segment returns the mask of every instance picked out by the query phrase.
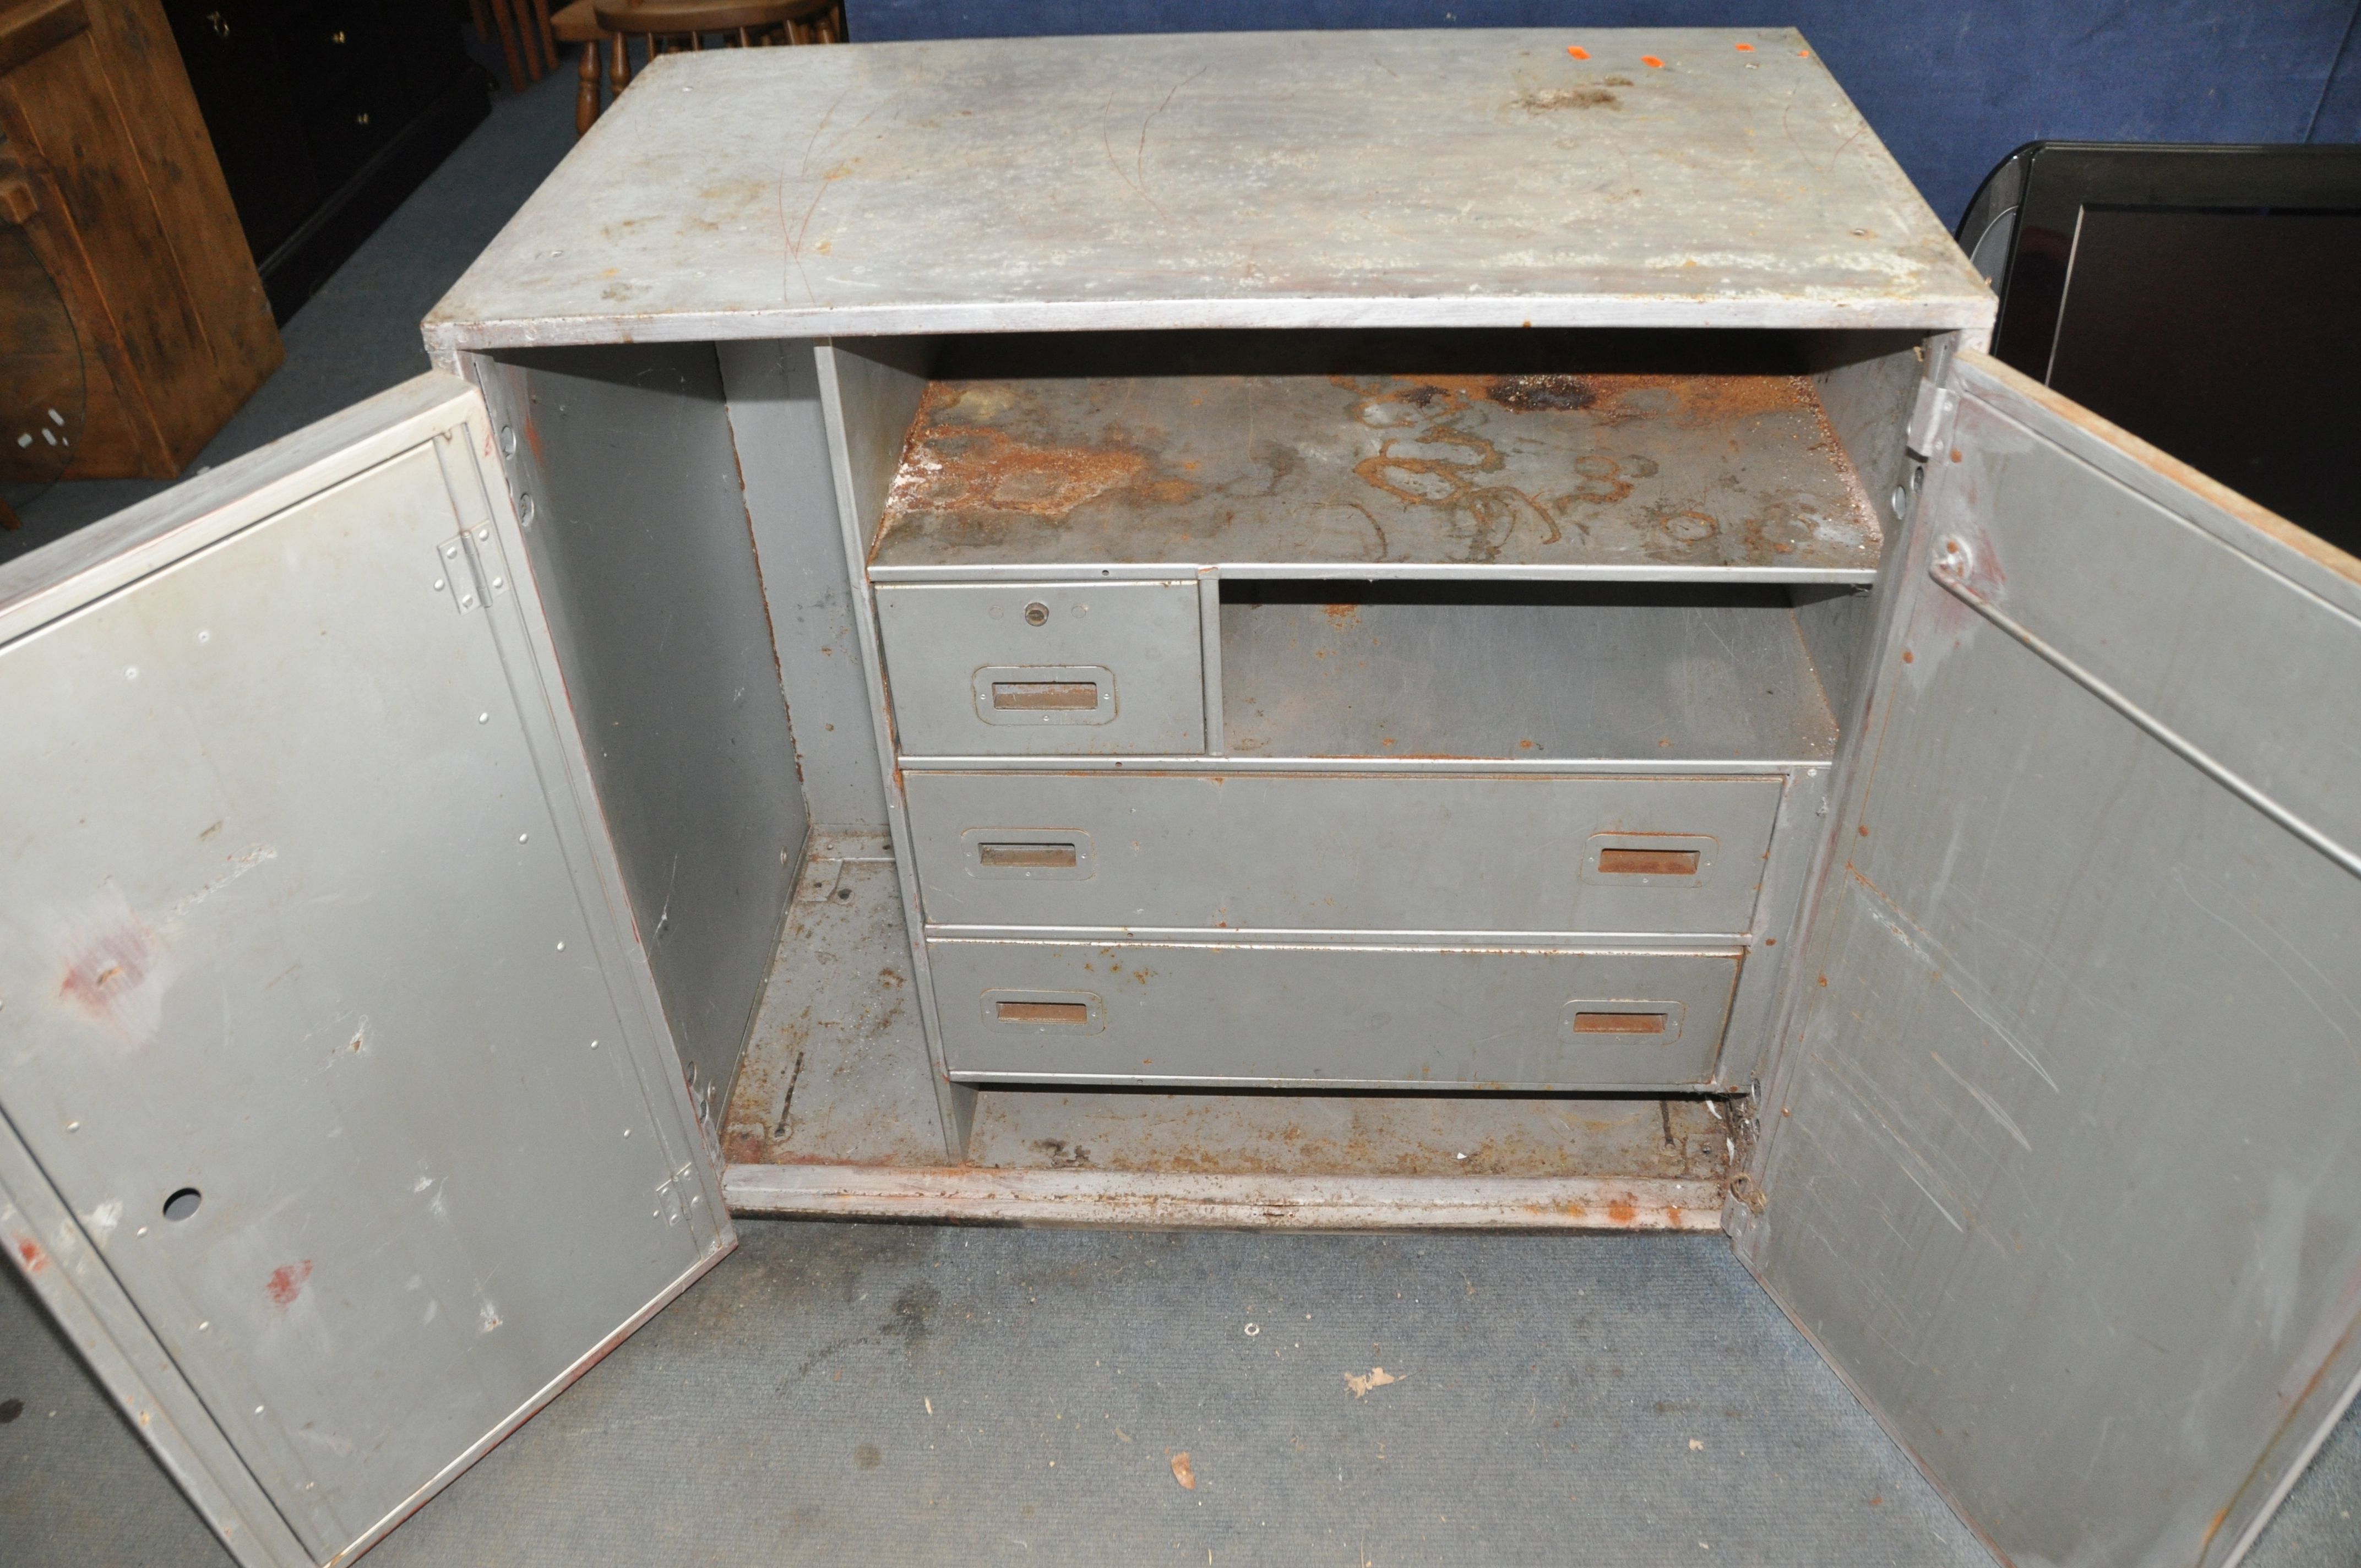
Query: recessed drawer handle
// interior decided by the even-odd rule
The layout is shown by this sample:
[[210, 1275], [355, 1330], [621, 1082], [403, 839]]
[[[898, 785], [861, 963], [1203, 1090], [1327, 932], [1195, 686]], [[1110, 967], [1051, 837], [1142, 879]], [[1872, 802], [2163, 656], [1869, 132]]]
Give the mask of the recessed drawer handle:
[[1682, 1035], [1686, 1005], [1679, 1002], [1619, 998], [1579, 998], [1566, 1003], [1563, 1014], [1564, 1025], [1576, 1036], [1599, 1042], [1602, 1047], [1613, 1040], [1658, 1047], [1669, 1045]]
[[1001, 1000], [996, 1003], [996, 1017], [1000, 1022], [1038, 1025], [1085, 1026], [1089, 1022], [1090, 1008], [1083, 1003]]
[[1717, 840], [1710, 835], [1610, 831], [1591, 834], [1580, 872], [1582, 882], [1616, 887], [1625, 891], [1704, 887], [1710, 879], [1718, 849]]
[[978, 717], [986, 724], [1025, 726], [1049, 725], [1093, 725], [1112, 723], [1116, 716], [1116, 674], [1106, 666], [1088, 664], [1007, 664], [984, 666], [973, 672], [973, 698]]
[[1598, 852], [1598, 869], [1601, 873], [1611, 875], [1661, 875], [1693, 877], [1698, 873], [1701, 857], [1699, 851], [1608, 847]]
[[1088, 830], [1067, 827], [1020, 827], [1005, 823], [968, 828], [960, 835], [960, 852], [968, 876], [987, 880], [1078, 882], [1093, 879], [1096, 867], [1092, 838]]
[[992, 1027], [1029, 1036], [1097, 1036], [1107, 1026], [1103, 998], [1091, 992], [1009, 988], [985, 989], [981, 997], [983, 1021]]
[[1079, 863], [1078, 847], [1071, 843], [1004, 843], [983, 842], [977, 846], [979, 865], [992, 869], [1075, 869]]
[[1099, 706], [1099, 688], [1094, 682], [994, 682], [991, 688], [993, 707], [997, 711], [1092, 711]]
[[1658, 1012], [1598, 1012], [1586, 1011], [1574, 1014], [1572, 1027], [1576, 1034], [1592, 1034], [1653, 1036], [1665, 1034], [1669, 1022], [1667, 1014]]

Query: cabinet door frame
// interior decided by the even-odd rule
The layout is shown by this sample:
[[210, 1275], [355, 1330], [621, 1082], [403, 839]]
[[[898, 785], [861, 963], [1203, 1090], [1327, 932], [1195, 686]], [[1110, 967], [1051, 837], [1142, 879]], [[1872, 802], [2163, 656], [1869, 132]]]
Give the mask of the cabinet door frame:
[[[675, 1201], [687, 1266], [651, 1287], [625, 1284], [633, 1304], [593, 1343], [559, 1347], [565, 1363], [423, 1480], [407, 1476], [399, 1505], [324, 1555], [332, 1566], [357, 1558], [575, 1380], [735, 1247], [735, 1236], [721, 1193], [719, 1152], [695, 1107], [639, 936], [559, 666], [497, 453], [493, 423], [478, 390], [455, 378], [430, 372], [0, 568], [0, 648], [38, 632], [393, 460], [431, 449], [465, 528], [488, 527], [519, 580], [500, 603], [467, 617], [470, 630], [497, 643], [535, 769], [591, 926], [589, 943], [622, 1028], [607, 1058], [634, 1089], [667, 1164], [683, 1168]], [[0, 1104], [0, 1232], [9, 1260], [236, 1560], [248, 1568], [290, 1568], [314, 1563], [268, 1485], [269, 1464], [242, 1452], [110, 1264], [103, 1247], [41, 1165], [5, 1102]], [[434, 563], [422, 556], [418, 583], [399, 585], [424, 596]]]
[[[2321, 780], [2336, 775], [2305, 748], [2331, 746], [2296, 720], [2290, 698], [2286, 720], [2274, 719], [2279, 705], [2225, 717], [2221, 693], [2235, 688], [2240, 659], [2227, 662], [2235, 678], [2206, 687], [2204, 672], [2169, 663], [2141, 667], [2136, 655], [2075, 623], [2065, 584], [2043, 605], [2039, 580], [2025, 576], [2037, 548], [2062, 553], [2081, 546], [2067, 532], [2082, 525], [2073, 511], [2017, 515], [2015, 550], [1981, 528], [2037, 488], [2022, 484], [2014, 502], [2000, 499], [2008, 478], [1996, 463], [1983, 463], [1965, 423], [1982, 431], [1997, 452], [2004, 428], [2015, 452], [2075, 476], [2083, 497], [2104, 496], [2121, 503], [2125, 516], [2143, 507], [2194, 532], [2195, 542], [2158, 535], [2158, 548], [2189, 546], [2202, 569], [2185, 578], [2244, 593], [2249, 609], [2261, 598], [2313, 617], [2323, 630], [2309, 647], [2349, 648], [2361, 634], [2361, 563], [1985, 355], [1937, 355], [1911, 423], [1910, 450], [1926, 466], [1926, 485], [1888, 568], [1866, 678], [1850, 716], [1846, 757], [1806, 911], [1801, 950], [1757, 1109], [1760, 1130], [1742, 1185], [1724, 1214], [1740, 1255], [1901, 1446], [1997, 1552], [2046, 1559], [2066, 1546], [2063, 1504], [2044, 1519], [2037, 1499], [2007, 1490], [2006, 1468], [1989, 1460], [1994, 1448], [2051, 1435], [2026, 1428], [2025, 1406], [2010, 1407], [1990, 1386], [2049, 1373], [2059, 1356], [2123, 1377], [2094, 1329], [2085, 1349], [2059, 1350], [2067, 1314], [2097, 1310], [2108, 1335], [2128, 1332], [2142, 1289], [2154, 1291], [2156, 1256], [2128, 1239], [2122, 1253], [2086, 1256], [2080, 1268], [2008, 1258], [1985, 1266], [1966, 1238], [1982, 1229], [1976, 1244], [2010, 1245], [2012, 1187], [2041, 1190], [2040, 1164], [2067, 1174], [2050, 1187], [2090, 1218], [2126, 1200], [2114, 1162], [2127, 1147], [2112, 1128], [2096, 1128], [2087, 1140], [2051, 1140], [2039, 1155], [2007, 1112], [2008, 1090], [1989, 1075], [1980, 1088], [1971, 1064], [1937, 1063], [1992, 1119], [1974, 1125], [1926, 1090], [1932, 1069], [1914, 1080], [1915, 1059], [1964, 1035], [1937, 1036], [1944, 1014], [1913, 1002], [1880, 972], [1874, 948], [1845, 944], [1870, 921], [1889, 926], [1901, 946], [1918, 945], [1920, 963], [1979, 1019], [1987, 1038], [2016, 1046], [2068, 1014], [2062, 1002], [2044, 1019], [1996, 1003], [1995, 976], [1951, 952], [1912, 923], [1911, 895], [1897, 892], [1887, 916], [1847, 915], [1885, 895], [1879, 889], [1857, 898], [1855, 858], [1855, 835], [1915, 833], [1909, 786], [1931, 776], [1905, 752], [1883, 752], [1898, 723], [1915, 722], [1917, 740], [1972, 734], [1970, 714], [1931, 719], [1938, 702], [1928, 665], [1952, 657], [1987, 639], [2032, 674], [2016, 690], [2068, 694], [2101, 743], [2137, 751], [2140, 765], [2224, 823], [2235, 819], [2238, 839], [2176, 841], [2158, 848], [2155, 859], [2176, 866], [2201, 849], [2256, 846], [2299, 866], [2314, 894], [2324, 888], [2346, 909], [2361, 872], [2361, 835], [2350, 808], [2338, 808]], [[2229, 1406], [2188, 1400], [2195, 1432], [2262, 1431], [2257, 1452], [2216, 1453], [2204, 1438], [2180, 1458], [2206, 1496], [2206, 1518], [2184, 1519], [2189, 1504], [2118, 1498], [2079, 1522], [2072, 1539], [2086, 1552], [2119, 1525], [2116, 1541], [2145, 1541], [2140, 1552], [2218, 1568], [2243, 1556], [2327, 1434], [2361, 1390], [2361, 1269], [2339, 1291], [2315, 1292], [2301, 1320], [2272, 1325], [2270, 1312], [2221, 1315], [2218, 1334], [2248, 1349], [2230, 1375]], [[2361, 1188], [2324, 1194], [2332, 1224], [2301, 1231], [2303, 1247], [2334, 1247], [2361, 1205]], [[2016, 1337], [1997, 1353], [1990, 1341], [1971, 1347], [1955, 1305], [1980, 1289], [1992, 1324], [2006, 1324]], [[2199, 1186], [2231, 1174], [2230, 1148], [2175, 1146], [2189, 1168], [2191, 1210]], [[2256, 1261], [2246, 1272], [2257, 1290], [2292, 1295], [2319, 1275]], [[2062, 939], [2061, 975], [2081, 959], [2071, 943], [2091, 931], [2129, 926], [2137, 910], [2103, 906], [2097, 916]], [[2257, 999], [2279, 986], [2271, 955], [2247, 937], [2253, 950], [2235, 989], [2246, 996], [2245, 974], [2255, 974]], [[2174, 1048], [2191, 1058], [2190, 1047], [2158, 1042], [2181, 1016], [2159, 997], [2147, 1060], [2167, 1061]], [[2324, 1153], [2291, 1147], [2269, 1152], [2294, 1171], [2326, 1169], [2328, 1157], [2352, 1157], [2333, 1142]], [[1985, 690], [1952, 687], [1942, 700], [1992, 697], [1991, 712], [2010, 720], [2044, 718], [2038, 710], [2002, 713], [2003, 687], [1992, 684], [1986, 665]], [[2062, 788], [2073, 759], [2044, 752], [2026, 789]], [[2053, 1245], [2062, 1256], [2064, 1230], [2024, 1225], [2014, 1237], [2018, 1257]], [[2178, 653], [2183, 608], [2158, 601], [2158, 643]], [[2139, 1106], [2125, 1119], [2131, 1139], [2162, 1124], [2168, 1106]], [[2277, 1038], [2244, 1041], [2246, 1069], [2272, 1067]], [[1922, 1224], [1926, 1239], [1877, 1249], [1877, 1229], [1900, 1236]], [[1906, 1177], [1927, 1205], [1913, 1213], [1881, 1194], [1912, 1194]], [[1989, 754], [1947, 753], [1944, 762], [1972, 772]], [[2121, 1288], [2111, 1309], [2100, 1310], [2098, 1293], [2108, 1290], [2107, 1267]], [[2217, 1228], [2212, 1237], [2217, 1255], [2245, 1234]], [[2228, 1146], [2237, 1137], [2225, 1113], [2221, 1130], [2199, 1134]], [[2014, 997], [2037, 998], [2034, 983], [2007, 975]], [[2125, 573], [2142, 564], [2118, 554], [2096, 565]], [[1903, 782], [1889, 783], [1879, 807], [1871, 791], [1881, 772]], [[1914, 1064], [1881, 1080], [1862, 1076], [1907, 1058]], [[2065, 1047], [2087, 1050], [2096, 1036], [2068, 1033]], [[1934, 1389], [1916, 1356], [1949, 1380]], [[1921, 909], [1931, 926], [1943, 899], [1933, 895]], [[1929, 790], [1919, 817], [1945, 809]], [[2081, 994], [2060, 977], [2052, 999]], [[2280, 1219], [2275, 1207], [2254, 1227], [2258, 1234]], [[1813, 1238], [1810, 1253], [1794, 1244], [1799, 1226]], [[2087, 539], [2122, 542], [2092, 523]], [[2233, 583], [2225, 576], [2246, 567], [2259, 575]], [[2039, 775], [2040, 767], [2054, 770], [2061, 784], [2050, 786]], [[1939, 624], [1949, 648], [1928, 646]], [[2066, 921], [2063, 901], [2044, 905]], [[2032, 1103], [2047, 1103], [2037, 1088], [2025, 1092]], [[2302, 683], [2303, 671], [2288, 670], [2287, 682]], [[2335, 669], [2348, 669], [2351, 655], [2339, 653]], [[2075, 1402], [2067, 1387], [2051, 1401]], [[1983, 1444], [1983, 1457], [1969, 1460], [1974, 1442]], [[1969, 402], [1977, 404], [1973, 420], [1960, 419]], [[2028, 1056], [2026, 1071], [2048, 1077]], [[2201, 641], [2190, 657], [2202, 663]]]

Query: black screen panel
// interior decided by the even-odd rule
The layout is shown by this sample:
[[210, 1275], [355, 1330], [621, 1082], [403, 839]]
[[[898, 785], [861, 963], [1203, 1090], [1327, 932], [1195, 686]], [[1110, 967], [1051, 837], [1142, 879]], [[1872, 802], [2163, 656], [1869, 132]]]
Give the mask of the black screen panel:
[[2361, 346], [2361, 147], [2159, 146], [2037, 141], [2010, 153], [1970, 209], [1981, 252], [2007, 259], [1996, 280], [2002, 301], [1993, 346], [1998, 357], [2347, 552], [2361, 555], [2361, 487], [2347, 480], [2342, 457], [2361, 418], [2361, 384], [2352, 371]]
[[2045, 378], [2055, 389], [2279, 514], [2352, 548], [2361, 516], [2361, 488], [2341, 455], [2356, 441], [2354, 378], [2361, 359], [2361, 213], [2210, 212], [2092, 207], [2082, 213]]

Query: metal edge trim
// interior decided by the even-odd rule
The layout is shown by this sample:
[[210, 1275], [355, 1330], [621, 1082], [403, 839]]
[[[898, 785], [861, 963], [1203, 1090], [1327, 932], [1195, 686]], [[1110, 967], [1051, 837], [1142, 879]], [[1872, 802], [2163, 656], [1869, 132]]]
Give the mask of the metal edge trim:
[[2357, 1370], [2344, 1392], [2334, 1400], [2323, 1420], [2268, 1494], [2223, 1561], [2221, 1568], [2238, 1568], [2345, 1416], [2361, 1396], [2361, 1370]]
[[1590, 931], [1164, 927], [1101, 927], [928, 922], [925, 928], [928, 942], [1018, 942], [1068, 945], [1137, 945], [1216, 947], [1367, 947], [1493, 950], [1502, 948], [1615, 952], [1664, 950], [1689, 957], [1709, 948], [1713, 956], [1741, 956], [1753, 950], [1758, 938], [1747, 932]]
[[1710, 585], [1870, 585], [1877, 579], [1877, 567], [1686, 566], [1607, 562], [1557, 564], [1519, 563], [1503, 565], [1406, 561], [1370, 562], [1340, 560], [1285, 562], [1256, 561], [1191, 563], [1124, 562], [1101, 565], [1017, 561], [990, 564], [868, 565], [867, 574], [872, 583], [963, 583], [1013, 581], [1084, 581], [1164, 580], [1202, 572], [1252, 580], [1436, 581], [1574, 581], [1682, 583]]
[[1718, 777], [1775, 777], [1793, 772], [1829, 768], [1831, 757], [1791, 759], [1689, 759], [1599, 758], [1525, 760], [1477, 757], [1257, 756], [1157, 753], [1108, 754], [1032, 752], [993, 755], [903, 755], [896, 762], [904, 773], [1003, 773], [1029, 772], [1134, 773], [1407, 774], [1506, 774], [1609, 776], [1712, 775]]
[[[1466, 941], [1408, 940], [1409, 933], [1381, 933], [1386, 939], [1345, 945], [1344, 950], [1383, 953], [1471, 952], [1487, 955], [1529, 954], [1549, 956], [1564, 953], [1587, 957], [1674, 957], [1738, 960], [1746, 956], [1742, 945], [1721, 946], [1693, 940], [1683, 946], [1660, 948], [1602, 944], [1577, 949], [1510, 941], [1491, 933]], [[1340, 944], [1306, 940], [1301, 934], [1289, 934], [1289, 939], [1243, 943], [1224, 939], [1229, 933], [1218, 933], [1211, 939], [1180, 940], [1105, 937], [1077, 939], [1032, 936], [1011, 938], [932, 937], [928, 939], [934, 946], [1153, 948], [1228, 950], [1247, 947], [1262, 951], [1328, 952], [1339, 950]]]
[[724, 1194], [737, 1216], [1279, 1230], [1458, 1229], [1719, 1233], [1720, 1226], [1721, 1185], [1706, 1179], [1567, 1178], [1291, 1176], [742, 1164], [727, 1168]]
[[1851, 328], [1988, 334], [1997, 314], [1997, 300], [1987, 291], [1897, 301], [1865, 289], [1858, 298], [1799, 300], [1735, 292], [1667, 297], [1593, 293], [1476, 296], [1316, 296], [1007, 302], [730, 310], [678, 310], [652, 314], [608, 313], [468, 320], [434, 312], [422, 324], [430, 340], [460, 351], [598, 343], [720, 340], [728, 338], [895, 336], [1012, 331], [1148, 330], [1181, 328], [1569, 327]]
[[1711, 1069], [1696, 1078], [1620, 1081], [1312, 1077], [1065, 1073], [1028, 1070], [953, 1069], [950, 1080], [972, 1089], [1051, 1089], [1148, 1091], [1159, 1092], [1268, 1091], [1312, 1095], [1365, 1092], [1448, 1096], [1601, 1097], [1622, 1099], [1719, 1099], [1731, 1091], [1717, 1085]]

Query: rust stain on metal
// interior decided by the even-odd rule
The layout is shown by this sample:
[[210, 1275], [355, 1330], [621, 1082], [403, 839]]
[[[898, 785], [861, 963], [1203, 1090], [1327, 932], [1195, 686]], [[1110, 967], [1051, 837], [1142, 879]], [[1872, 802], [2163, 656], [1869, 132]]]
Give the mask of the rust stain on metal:
[[159, 938], [136, 918], [127, 916], [111, 920], [75, 942], [58, 989], [59, 996], [92, 1020], [130, 1034], [140, 1034], [132, 998], [160, 964], [163, 955]]
[[27, 1273], [38, 1273], [47, 1266], [47, 1255], [32, 1238], [21, 1237], [16, 1239], [16, 1250]]
[[284, 1265], [272, 1271], [265, 1284], [265, 1292], [275, 1307], [283, 1311], [291, 1308], [301, 1295], [313, 1272], [313, 1260], [306, 1259], [295, 1264]]
[[1027, 411], [1021, 394], [1005, 384], [939, 382], [929, 385], [914, 421], [888, 502], [888, 512], [1020, 513], [1053, 521], [1104, 495], [1137, 490], [1140, 500], [1150, 504], [1182, 505], [1197, 498], [1198, 485], [1183, 477], [1155, 473], [1148, 452], [1124, 439], [1120, 427], [1105, 427], [1094, 442], [1028, 440], [992, 422]]
[[950, 380], [929, 386], [909, 433], [872, 558], [880, 565], [1070, 560], [1495, 562], [1628, 559], [1661, 564], [1796, 565], [1873, 570], [1880, 543], [1877, 522], [1806, 377], [1767, 373], [1616, 373], [1201, 375]]
[[[1654, 1107], [1604, 1121], [1554, 1110], [1537, 1117], [1507, 1108], [1488, 1125], [1467, 1125], [1466, 1106], [1446, 1116], [1415, 1103], [1262, 1101], [1242, 1103], [1219, 1095], [1180, 1094], [1159, 1099], [1151, 1108], [1124, 1096], [1110, 1096], [1097, 1112], [1069, 1108], [1045, 1126], [1024, 1106], [999, 1106], [979, 1127], [978, 1156], [995, 1167], [1057, 1168], [1060, 1148], [1085, 1152], [1095, 1169], [1172, 1175], [1599, 1176], [1723, 1179], [1722, 1140], [1702, 1113], [1684, 1106], [1669, 1144], [1656, 1136], [1660, 1117]], [[1604, 1170], [1569, 1158], [1569, 1150], [1603, 1135], [1616, 1140]], [[1644, 1122], [1644, 1139], [1626, 1128], [1634, 1116]], [[1629, 1225], [1642, 1211], [1636, 1206], [1614, 1223]], [[1007, 1132], [994, 1131], [1006, 1118]]]
[[1062, 517], [1085, 501], [1133, 484], [1148, 469], [1148, 460], [1140, 454], [1068, 447], [1045, 447], [1016, 442], [994, 430], [952, 425], [931, 430], [895, 489], [895, 503], [905, 510], [948, 511], [970, 510], [990, 512], [1020, 511], [1052, 519]]
[[1598, 403], [1599, 393], [1592, 382], [1581, 377], [1563, 374], [1542, 374], [1494, 378], [1488, 384], [1485, 394], [1494, 402], [1516, 411], [1587, 410]]

